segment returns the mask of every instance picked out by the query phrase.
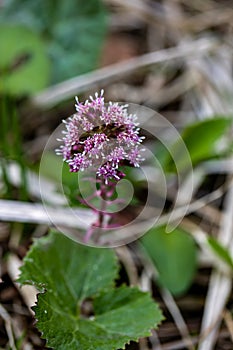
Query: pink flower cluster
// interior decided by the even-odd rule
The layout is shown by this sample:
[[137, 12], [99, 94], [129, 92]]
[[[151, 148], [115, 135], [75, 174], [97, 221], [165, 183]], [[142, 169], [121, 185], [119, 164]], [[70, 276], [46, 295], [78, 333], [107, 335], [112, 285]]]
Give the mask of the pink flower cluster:
[[139, 130], [135, 115], [128, 114], [127, 109], [127, 105], [121, 105], [111, 102], [104, 104], [103, 89], [99, 96], [97, 92], [94, 99], [91, 95], [90, 99], [81, 104], [76, 97], [76, 113], [66, 120], [62, 121], [66, 124], [66, 130], [63, 132], [64, 136], [61, 141], [62, 145], [56, 151], [57, 154], [61, 154], [63, 158], [69, 165], [71, 172], [75, 172], [82, 171], [90, 167], [95, 167], [97, 175], [107, 183], [110, 180], [120, 180], [125, 174], [119, 170], [119, 166], [126, 165], [137, 167], [143, 159], [141, 155], [141, 149], [140, 145], [143, 139], [139, 134]]

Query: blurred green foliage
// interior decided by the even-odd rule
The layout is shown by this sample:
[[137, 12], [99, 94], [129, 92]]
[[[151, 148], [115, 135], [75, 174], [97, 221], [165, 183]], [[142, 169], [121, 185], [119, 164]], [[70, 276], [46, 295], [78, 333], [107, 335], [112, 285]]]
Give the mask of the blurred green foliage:
[[[0, 16], [0, 23], [8, 26], [19, 24], [24, 26], [34, 32], [34, 36], [37, 36], [37, 41], [42, 40], [47, 54], [51, 61], [51, 83], [56, 83], [86, 72], [94, 69], [97, 65], [105, 36], [106, 30], [106, 11], [104, 6], [100, 0], [90, 0], [86, 1], [78, 0], [39, 0], [35, 1], [27, 0], [9, 0], [2, 5]], [[30, 41], [36, 41], [32, 34], [27, 37], [19, 33], [19, 44], [16, 46], [25, 45], [25, 54], [31, 53]], [[34, 58], [34, 71], [39, 75], [44, 73], [39, 61], [37, 66]], [[13, 40], [9, 32], [9, 41]], [[23, 79], [22, 85], [26, 82]], [[11, 35], [16, 36], [15, 32]], [[9, 64], [13, 63], [10, 60]]]
[[12, 199], [12, 195], [13, 187], [11, 179], [10, 181], [9, 167], [12, 162], [16, 162], [20, 170], [20, 174], [21, 182], [18, 194], [18, 199], [28, 199], [27, 187], [26, 168], [26, 164], [25, 159], [23, 153], [24, 153], [21, 133], [19, 121], [19, 116], [17, 112], [16, 103], [12, 97], [3, 95], [0, 99], [0, 173], [3, 179], [3, 185], [1, 188], [0, 194], [5, 198]]
[[[216, 146], [218, 141], [224, 136], [232, 124], [232, 118], [217, 116], [215, 118], [207, 119], [190, 124], [185, 127], [181, 134], [181, 138], [174, 142], [168, 149], [160, 143], [155, 152], [156, 156], [161, 163], [165, 172], [169, 173], [180, 172], [190, 170], [190, 165], [195, 166], [203, 161], [221, 156], [226, 152], [228, 146], [223, 150], [219, 151]], [[169, 148], [173, 153], [169, 152]]]
[[26, 27], [21, 25], [14, 25], [0, 24], [0, 53], [1, 51], [0, 60], [0, 94], [4, 93], [8, 95], [15, 96], [30, 95], [45, 87], [49, 83], [50, 63], [45, 51], [44, 44], [37, 34], [36, 34]]

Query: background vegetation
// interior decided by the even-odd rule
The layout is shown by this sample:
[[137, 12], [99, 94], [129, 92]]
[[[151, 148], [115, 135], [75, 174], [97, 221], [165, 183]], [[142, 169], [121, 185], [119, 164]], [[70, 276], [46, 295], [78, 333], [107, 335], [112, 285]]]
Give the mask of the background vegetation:
[[[232, 349], [233, 337], [232, 304], [233, 205], [232, 120], [233, 81], [232, 72], [232, 30], [233, 6], [231, 1], [192, 1], [184, 0], [170, 1], [142, 0], [68, 1], [40, 1], [12, 0], [3, 2], [0, 9], [0, 187], [0, 255], [1, 259], [0, 310], [0, 348], [5, 349], [45, 349], [45, 343], [35, 326], [31, 308], [37, 294], [32, 286], [19, 287], [17, 279], [22, 262], [34, 238], [41, 238], [31, 258], [40, 261], [41, 256], [36, 249], [43, 250], [43, 243], [54, 239], [49, 233], [51, 224], [42, 204], [39, 183], [40, 160], [47, 141], [54, 129], [66, 118], [74, 112], [74, 96], [78, 94], [80, 101], [104, 87], [106, 100], [132, 102], [152, 108], [167, 118], [179, 131], [189, 151], [194, 171], [194, 191], [187, 214], [172, 233], [166, 234], [166, 215], [173, 206], [177, 195], [177, 172], [172, 158], [157, 140], [149, 137], [152, 148], [164, 171], [168, 193], [163, 214], [163, 225], [153, 228], [140, 240], [110, 252], [118, 259], [119, 271], [114, 284], [120, 296], [126, 293], [123, 285], [138, 286], [143, 291], [148, 291], [161, 308], [165, 317], [161, 325], [149, 335], [148, 330], [154, 324], [141, 317], [139, 323], [146, 329], [134, 329], [128, 338], [121, 339], [123, 343], [144, 336], [138, 343], [131, 341], [125, 348], [147, 350], [197, 349], [201, 350]], [[57, 173], [62, 161], [49, 150], [45, 155], [41, 181], [46, 193], [46, 204], [56, 208], [53, 221], [65, 227], [70, 223], [69, 213], [61, 198]], [[77, 203], [78, 188], [74, 179], [64, 170], [63, 186], [70, 205], [83, 212], [88, 222], [91, 213]], [[124, 216], [126, 221], [141, 206], [146, 196], [146, 184], [129, 173], [135, 189], [135, 203]], [[178, 141], [169, 140], [179, 160], [177, 165], [180, 170], [185, 170], [186, 164]], [[181, 195], [180, 206], [185, 205], [187, 189], [191, 184], [188, 176], [179, 188]], [[55, 265], [57, 256], [53, 251], [41, 272], [49, 270]], [[134, 310], [138, 315], [137, 301], [142, 297], [137, 288], [133, 290]], [[98, 298], [96, 312], [102, 313], [103, 298]], [[43, 281], [33, 280], [33, 270], [29, 279], [38, 287]], [[151, 300], [144, 303], [149, 303], [148, 315], [155, 319], [155, 310], [150, 314]], [[83, 229], [80, 221], [70, 225]], [[130, 312], [127, 298], [125, 313]], [[24, 284], [29, 272], [24, 270]], [[57, 273], [54, 283], [62, 277]], [[155, 194], [158, 185], [155, 177]], [[97, 276], [105, 276], [102, 270]], [[122, 346], [115, 342], [115, 348]]]

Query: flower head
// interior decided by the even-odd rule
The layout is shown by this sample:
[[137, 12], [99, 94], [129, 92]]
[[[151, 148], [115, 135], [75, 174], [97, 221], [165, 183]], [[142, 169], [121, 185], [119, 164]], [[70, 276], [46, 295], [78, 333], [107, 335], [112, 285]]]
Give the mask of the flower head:
[[140, 146], [143, 139], [139, 134], [139, 129], [136, 122], [136, 115], [128, 114], [127, 105], [121, 105], [114, 103], [104, 104], [103, 89], [99, 96], [97, 92], [94, 99], [91, 95], [90, 99], [81, 104], [76, 97], [76, 113], [65, 121], [63, 121], [66, 127], [60, 148], [56, 150], [56, 154], [61, 154], [63, 158], [69, 165], [71, 173], [81, 171], [90, 167], [95, 167], [97, 175], [107, 183], [111, 180], [119, 181], [125, 174], [118, 169], [122, 165], [128, 165], [138, 167], [142, 160]]

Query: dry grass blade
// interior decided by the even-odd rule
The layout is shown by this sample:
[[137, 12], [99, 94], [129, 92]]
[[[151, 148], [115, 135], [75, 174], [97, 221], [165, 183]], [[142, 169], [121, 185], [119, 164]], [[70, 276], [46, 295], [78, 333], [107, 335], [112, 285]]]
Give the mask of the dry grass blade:
[[49, 108], [65, 100], [81, 93], [97, 85], [101, 85], [102, 87], [111, 82], [111, 83], [129, 75], [141, 69], [145, 69], [159, 63], [167, 62], [188, 57], [199, 57], [209, 51], [213, 50], [217, 45], [216, 40], [210, 40], [200, 39], [186, 44], [163, 50], [153, 52], [145, 54], [139, 57], [133, 58], [121, 63], [114, 64], [97, 70], [68, 80], [53, 86], [45, 90], [32, 98], [31, 103], [36, 106], [43, 108]]
[[[182, 350], [186, 349], [186, 346], [184, 340], [180, 340], [182, 341], [176, 341], [165, 344], [162, 346], [162, 350]], [[191, 338], [192, 342], [193, 345], [197, 344], [198, 341], [198, 337], [193, 337]], [[153, 349], [156, 350], [158, 349]]]
[[[219, 271], [214, 271], [211, 276], [204, 312], [202, 323], [202, 333], [207, 336], [200, 341], [199, 345], [198, 350], [212, 350], [214, 347], [217, 339], [220, 322], [222, 318], [222, 314], [232, 288], [232, 279], [231, 275], [226, 275]], [[233, 225], [232, 221], [233, 203], [233, 183], [231, 183], [231, 187], [228, 191], [225, 204], [225, 210], [223, 214], [219, 236], [219, 242], [224, 245], [229, 247], [229, 252], [233, 255]]]
[[159, 338], [155, 330], [152, 330], [152, 336], [149, 337], [152, 347], [153, 350], [162, 350], [163, 348], [160, 343]]
[[226, 310], [224, 313], [224, 320], [229, 331], [231, 336], [232, 341], [233, 343], [233, 320], [232, 313], [230, 311]]
[[52, 224], [57, 225], [61, 225], [69, 227], [85, 229], [95, 221], [95, 215], [89, 210], [73, 208], [54, 208], [47, 206], [45, 207], [41, 204], [28, 203], [24, 202], [7, 200], [0, 200], [0, 220], [14, 222], [23, 222], [43, 224], [51, 225]]
[[166, 289], [162, 289], [161, 292], [162, 297], [165, 303], [175, 322], [175, 323], [181, 334], [183, 339], [183, 343], [185, 344], [186, 348], [190, 350], [194, 350], [194, 346], [192, 340], [190, 336], [189, 331], [180, 311], [175, 301], [170, 292]]
[[9, 341], [10, 348], [13, 350], [17, 350], [15, 343], [14, 338], [12, 327], [12, 321], [10, 316], [4, 307], [0, 304], [0, 315], [5, 322], [5, 326]]

